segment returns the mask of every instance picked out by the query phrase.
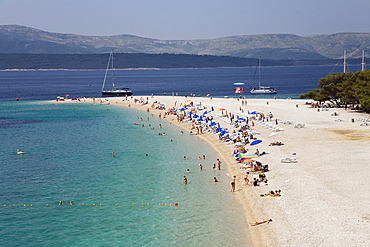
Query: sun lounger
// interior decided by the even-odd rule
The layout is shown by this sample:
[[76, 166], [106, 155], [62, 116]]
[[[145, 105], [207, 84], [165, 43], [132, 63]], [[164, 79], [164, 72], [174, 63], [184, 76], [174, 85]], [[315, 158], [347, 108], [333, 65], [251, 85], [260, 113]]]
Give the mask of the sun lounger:
[[301, 128], [305, 127], [305, 124], [301, 123], [298, 123], [294, 125], [294, 128]]
[[296, 161], [297, 163], [296, 158], [284, 157], [286, 158], [281, 158], [280, 161], [282, 163], [296, 163]]
[[293, 124], [294, 122], [290, 120], [286, 120], [281, 123], [285, 124]]

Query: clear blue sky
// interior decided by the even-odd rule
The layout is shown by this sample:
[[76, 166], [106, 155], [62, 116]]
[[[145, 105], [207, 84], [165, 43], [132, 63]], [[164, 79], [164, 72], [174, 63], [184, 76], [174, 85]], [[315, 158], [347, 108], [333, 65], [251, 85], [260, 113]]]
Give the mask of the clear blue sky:
[[230, 0], [0, 0], [0, 25], [17, 24], [52, 32], [102, 36], [106, 35], [129, 34], [151, 38], [171, 40], [194, 39], [208, 39], [235, 35], [268, 34], [283, 33], [301, 35], [331, 34], [341, 32], [370, 32], [370, 0]]

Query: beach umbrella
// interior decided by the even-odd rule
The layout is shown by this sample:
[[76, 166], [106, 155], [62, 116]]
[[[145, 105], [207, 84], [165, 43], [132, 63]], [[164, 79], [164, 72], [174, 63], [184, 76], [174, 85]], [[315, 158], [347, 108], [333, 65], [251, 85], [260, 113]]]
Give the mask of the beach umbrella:
[[223, 111], [227, 109], [221, 108], [219, 108], [218, 111]]
[[212, 122], [208, 125], [211, 126], [217, 125], [216, 122]]
[[252, 158], [256, 158], [259, 157], [258, 155], [254, 154], [246, 154], [244, 153], [242, 157]]
[[196, 104], [196, 106], [201, 106], [201, 104]]
[[238, 135], [238, 133], [234, 133], [230, 134], [230, 137], [233, 137]]
[[255, 161], [253, 159], [247, 158], [236, 158], [236, 161], [240, 161], [239, 162], [243, 161], [250, 162]]
[[196, 114], [195, 114], [191, 117], [198, 118], [200, 116]]
[[244, 118], [239, 118], [234, 121], [235, 122], [244, 122], [247, 120]]
[[249, 113], [254, 115], [255, 114], [259, 114], [259, 112], [255, 111]]
[[237, 146], [244, 146], [244, 143], [240, 142], [238, 142], [233, 145]]
[[262, 142], [262, 140], [255, 140], [249, 144], [252, 145], [250, 146], [256, 145]]
[[272, 132], [271, 135], [270, 133], [268, 137], [273, 137], [277, 135], [277, 132]]

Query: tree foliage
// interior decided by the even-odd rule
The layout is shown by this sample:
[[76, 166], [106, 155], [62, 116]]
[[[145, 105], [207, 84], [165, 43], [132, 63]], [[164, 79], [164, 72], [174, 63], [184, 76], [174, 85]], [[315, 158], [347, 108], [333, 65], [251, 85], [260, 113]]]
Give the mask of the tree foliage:
[[370, 112], [370, 69], [365, 71], [361, 71], [354, 73], [337, 73], [324, 77], [319, 80], [318, 85], [321, 89], [317, 89], [313, 90], [299, 96], [299, 98], [310, 98], [316, 101], [327, 101], [331, 102], [337, 106], [337, 107], [341, 107], [345, 104], [359, 105], [365, 112]]

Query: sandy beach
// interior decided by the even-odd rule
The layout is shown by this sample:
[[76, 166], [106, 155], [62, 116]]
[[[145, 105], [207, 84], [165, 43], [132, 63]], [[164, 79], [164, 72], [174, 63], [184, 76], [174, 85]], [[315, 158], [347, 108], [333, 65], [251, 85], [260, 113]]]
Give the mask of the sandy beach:
[[[235, 196], [245, 208], [246, 227], [250, 230], [254, 246], [370, 246], [370, 195], [366, 190], [369, 183], [370, 172], [368, 166], [370, 162], [370, 125], [365, 125], [363, 121], [370, 120], [370, 115], [355, 112], [350, 110], [333, 108], [315, 108], [307, 104], [311, 100], [265, 99], [248, 99], [242, 100], [225, 98], [165, 96], [148, 97], [148, 104], [143, 104], [133, 100], [143, 98], [145, 102], [148, 96], [127, 98], [123, 97], [104, 99], [94, 99], [95, 104], [100, 102], [132, 107], [163, 116], [165, 111], [171, 107], [179, 108], [192, 101], [194, 105], [199, 104], [207, 110], [216, 109], [211, 114], [216, 122], [233, 132], [235, 127], [220, 118], [221, 112], [241, 117], [249, 117], [248, 112], [257, 111], [266, 115], [270, 113], [274, 116], [270, 121], [250, 121], [255, 137], [263, 142], [255, 146], [245, 145], [249, 152], [262, 151], [268, 153], [257, 158], [262, 164], [269, 164], [269, 171], [265, 173], [268, 180], [268, 186], [245, 186], [243, 179], [246, 170], [241, 168], [243, 164], [236, 162], [233, 153], [235, 147], [232, 142], [221, 142], [216, 134], [205, 132], [197, 136], [208, 141], [219, 154], [223, 164], [227, 165], [227, 173], [237, 176]], [[191, 122], [178, 123], [176, 115], [166, 115], [166, 119], [190, 132]], [[259, 196], [271, 190], [281, 190], [281, 196], [269, 198]], [[252, 222], [270, 219], [274, 221], [250, 227]], [[153, 102], [163, 104], [166, 110], [160, 110], [152, 107]], [[281, 162], [281, 158], [291, 158], [297, 161], [292, 163]], [[93, 99], [80, 99], [80, 103], [92, 103]], [[283, 142], [282, 146], [269, 146], [273, 142]], [[276, 136], [268, 137], [272, 132], [276, 132]], [[249, 179], [253, 181], [253, 174], [249, 174]], [[217, 111], [222, 108], [226, 110]]]

